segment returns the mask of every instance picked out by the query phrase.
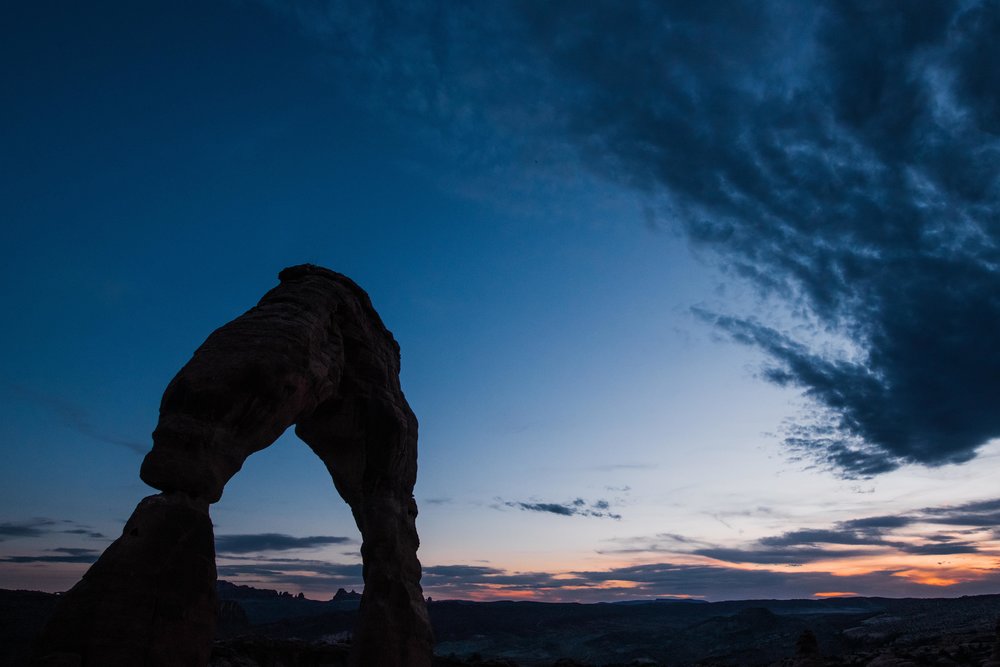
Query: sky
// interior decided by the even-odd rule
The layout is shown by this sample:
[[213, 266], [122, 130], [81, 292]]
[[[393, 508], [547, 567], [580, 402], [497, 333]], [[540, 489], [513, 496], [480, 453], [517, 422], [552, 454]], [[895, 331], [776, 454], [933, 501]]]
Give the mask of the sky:
[[[527, 2], [463, 3], [329, 0], [13, 1], [4, 4], [0, 29], [0, 218], [3, 234], [0, 291], [7, 315], [0, 331], [0, 588], [68, 590], [111, 541], [148, 488], [137, 477], [165, 386], [210, 332], [253, 306], [286, 266], [310, 262], [347, 274], [362, 286], [402, 347], [402, 387], [420, 422], [417, 498], [424, 593], [437, 598], [585, 601], [690, 597], [710, 600], [844, 595], [952, 596], [1000, 592], [1000, 408], [1000, 69], [1000, 7], [991, 2]], [[362, 585], [358, 531], [319, 460], [289, 432], [250, 459], [213, 508], [220, 579], [323, 598]]]

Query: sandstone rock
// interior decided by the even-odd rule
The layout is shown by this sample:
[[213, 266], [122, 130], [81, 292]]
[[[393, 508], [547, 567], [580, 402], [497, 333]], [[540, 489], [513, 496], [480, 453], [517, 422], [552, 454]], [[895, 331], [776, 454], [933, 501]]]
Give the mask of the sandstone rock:
[[282, 270], [279, 285], [266, 294], [255, 308], [212, 333], [165, 389], [151, 450], [142, 463], [140, 477], [162, 493], [142, 500], [121, 536], [63, 599], [40, 641], [35, 655], [78, 654], [84, 665], [207, 665], [216, 621], [214, 547], [208, 505], [220, 499], [225, 485], [251, 454], [268, 446], [290, 426], [322, 460], [342, 497], [349, 503], [363, 538], [362, 551], [365, 585], [354, 642], [352, 664], [421, 667], [431, 665], [432, 637], [421, 588], [413, 490], [417, 469], [417, 422], [399, 385], [399, 347], [362, 290], [345, 276], [309, 264]]
[[207, 662], [215, 630], [216, 601], [214, 587], [216, 573], [213, 531], [206, 503], [192, 500], [182, 493], [151, 495], [140, 502], [117, 539], [58, 604], [40, 640], [45, 653], [78, 653], [85, 665], [116, 665], [139, 664], [160, 665], [203, 664]]

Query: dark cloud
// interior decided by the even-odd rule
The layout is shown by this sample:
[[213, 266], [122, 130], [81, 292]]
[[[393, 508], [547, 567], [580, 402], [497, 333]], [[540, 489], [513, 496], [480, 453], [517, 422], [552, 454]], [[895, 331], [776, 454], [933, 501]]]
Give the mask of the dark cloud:
[[785, 434], [788, 446], [848, 475], [870, 477], [911, 462], [931, 466], [968, 461], [985, 442], [1000, 435], [1000, 357], [993, 348], [1000, 335], [1000, 76], [994, 66], [1000, 6], [990, 1], [910, 3], [865, 0], [733, 3], [679, 2], [514, 2], [464, 9], [437, 3], [264, 2], [328, 42], [335, 76], [411, 124], [419, 117], [435, 145], [450, 145], [459, 164], [581, 163], [600, 176], [636, 189], [660, 202], [660, 218], [683, 232], [698, 252], [759, 289], [765, 304], [756, 319], [701, 309], [699, 314], [738, 341], [762, 350], [770, 360], [764, 379], [799, 389], [816, 405]]
[[863, 533], [852, 530], [845, 530], [801, 529], [774, 536], [766, 537], [759, 540], [760, 544], [771, 547], [778, 547], [796, 545], [830, 544], [849, 545], [862, 545], [883, 544], [884, 540], [879, 533]]
[[48, 553], [53, 553], [57, 555], [17, 556], [11, 556], [0, 558], [0, 562], [13, 563], [75, 563], [90, 564], [96, 561], [100, 554], [97, 550], [77, 548], [54, 548], [45, 551]]
[[[706, 9], [703, 3], [598, 3], [580, 12], [563, 3], [532, 4], [526, 15], [538, 50], [575, 92], [567, 120], [568, 129], [600, 170], [664, 195], [670, 212], [697, 246], [713, 251], [727, 268], [803, 314], [821, 340], [792, 336], [780, 318], [770, 323], [719, 315], [713, 321], [736, 339], [761, 349], [775, 362], [764, 374], [772, 382], [799, 387], [826, 412], [826, 420], [799, 423], [789, 435], [789, 443], [852, 475], [871, 476], [910, 462], [932, 465], [968, 461], [987, 440], [1000, 435], [1000, 413], [993, 404], [1000, 391], [1000, 356], [991, 349], [1000, 335], [1000, 186], [1000, 153], [995, 116], [1000, 93], [984, 54], [998, 51], [990, 29], [998, 24], [1000, 9], [995, 3], [931, 3], [900, 7], [895, 2], [763, 3]], [[829, 333], [846, 341], [842, 351], [829, 351]]]
[[577, 571], [556, 575], [545, 572], [507, 572], [467, 565], [442, 566], [447, 574], [431, 574], [423, 580], [424, 590], [436, 597], [475, 597], [482, 593], [501, 598], [507, 593], [513, 596], [530, 591], [536, 599], [548, 600], [573, 599], [579, 601], [601, 601], [676, 596], [694, 596], [712, 600], [743, 599], [807, 598], [824, 591], [863, 590], [875, 595], [900, 597], [975, 594], [992, 592], [1000, 581], [1000, 575], [994, 572], [985, 573], [982, 578], [946, 587], [933, 586], [900, 576], [902, 569], [886, 569], [858, 575], [840, 576], [827, 572], [819, 572], [733, 568], [722, 565], [704, 565], [661, 562], [593, 571]]
[[602, 499], [589, 503], [580, 497], [573, 500], [563, 503], [537, 502], [504, 501], [500, 499], [498, 507], [518, 508], [525, 511], [547, 513], [563, 516], [582, 516], [606, 518], [621, 520], [621, 515], [610, 511], [610, 505], [608, 501]]
[[339, 588], [354, 589], [363, 587], [363, 579], [360, 565], [347, 565], [328, 563], [317, 561], [269, 561], [257, 563], [231, 564], [218, 565], [218, 573], [220, 578], [235, 580], [241, 583], [274, 588], [281, 590], [329, 590], [331, 594]]
[[318, 536], [294, 537], [289, 535], [274, 533], [256, 534], [216, 535], [216, 551], [221, 554], [235, 554], [271, 551], [283, 551], [299, 549], [311, 549], [329, 545], [351, 542], [350, 538], [335, 536]]
[[[13, 522], [0, 522], [0, 541], [11, 538], [26, 537], [37, 537], [52, 533], [57, 533], [79, 535], [97, 539], [105, 539], [105, 535], [89, 527], [80, 525], [75, 522], [67, 520], [58, 521], [44, 518], [37, 518], [29, 520]], [[68, 524], [78, 527], [60, 529], [58, 526]]]
[[91, 538], [100, 539], [107, 538], [104, 534], [97, 531], [81, 528], [74, 529], [70, 529], [59, 531], [59, 532], [67, 534], [83, 535]]
[[461, 578], [465, 579], [479, 577], [485, 577], [502, 574], [503, 570], [490, 567], [467, 565], [439, 565], [435, 566], [428, 566], [423, 568], [423, 574], [425, 577], [442, 578]]
[[[761, 538], [736, 547], [712, 543], [673, 533], [660, 533], [650, 537], [633, 537], [608, 540], [617, 546], [598, 552], [611, 554], [634, 553], [649, 553], [697, 555], [729, 563], [771, 565], [805, 565], [819, 561], [877, 555], [909, 554], [914, 555], [946, 555], [972, 553], [990, 553], [990, 546], [967, 539], [977, 535], [982, 538], [985, 530], [992, 530], [1000, 520], [1000, 500], [993, 499], [952, 506], [929, 507], [889, 516], [864, 517], [839, 522], [830, 527], [797, 529]], [[948, 527], [944, 533], [927, 534], [928, 524]]]
[[871, 553], [864, 550], [854, 549], [834, 549], [815, 547], [768, 548], [758, 545], [752, 548], [743, 549], [719, 547], [698, 549], [691, 552], [693, 554], [731, 563], [779, 564], [800, 565], [811, 562], [823, 560], [855, 557]]
[[253, 583], [293, 590], [306, 588], [313, 590], [328, 588], [332, 592], [341, 587], [350, 588], [363, 586], [362, 567], [360, 563], [333, 563], [324, 561], [292, 558], [256, 558], [223, 556], [219, 557], [224, 561], [218, 565], [218, 574], [220, 578], [235, 580], [245, 583]]
[[882, 516], [866, 517], [844, 521], [838, 525], [848, 529], [858, 529], [863, 530], [902, 528], [914, 521], [909, 517], [904, 515], [888, 515]]
[[0, 523], [0, 541], [8, 538], [27, 537], [37, 537], [52, 531], [50, 527], [58, 523], [48, 519], [36, 519], [34, 520], [15, 522], [4, 522]]
[[898, 549], [906, 553], [918, 555], [947, 555], [967, 553], [976, 553], [980, 551], [979, 547], [974, 543], [950, 540], [939, 542], [933, 540], [922, 544], [903, 544], [897, 545]]
[[621, 538], [613, 538], [606, 541], [616, 545], [611, 548], [598, 549], [596, 553], [605, 554], [652, 553], [686, 553], [694, 549], [705, 548], [713, 548], [719, 546], [714, 544], [687, 536], [675, 533], [659, 533], [651, 537], [644, 536]]
[[956, 526], [992, 527], [1000, 525], [1000, 499], [981, 501], [952, 506], [925, 508], [912, 516], [926, 523], [940, 524]]
[[687, 595], [711, 599], [804, 598], [823, 591], [863, 590], [872, 595], [897, 596], [938, 596], [946, 589], [949, 595], [974, 591], [985, 593], [1000, 580], [1000, 575], [991, 572], [982, 579], [947, 588], [925, 585], [899, 576], [900, 571], [891, 569], [850, 576], [840, 576], [825, 572], [751, 570], [714, 566], [665, 563], [655, 563], [611, 569], [607, 571], [573, 573], [577, 579], [594, 585], [612, 581], [628, 581], [634, 586], [614, 592], [619, 597], [636, 597], [666, 595]]

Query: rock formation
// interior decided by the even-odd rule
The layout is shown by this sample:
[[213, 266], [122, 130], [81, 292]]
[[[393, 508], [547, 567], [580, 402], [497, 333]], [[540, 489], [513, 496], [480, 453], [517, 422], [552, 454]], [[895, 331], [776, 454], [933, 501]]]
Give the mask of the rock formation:
[[354, 641], [353, 664], [420, 667], [432, 664], [432, 637], [421, 588], [413, 490], [417, 468], [417, 422], [399, 386], [399, 347], [379, 318], [366, 293], [345, 276], [309, 264], [282, 270], [279, 283], [253, 309], [212, 333], [164, 391], [152, 449], [144, 459], [139, 476], [162, 493], [141, 500], [121, 535], [62, 600], [37, 645], [38, 664], [193, 666], [208, 663], [216, 620], [214, 538], [208, 510], [249, 455], [267, 447], [290, 426], [323, 461], [342, 497], [349, 503], [363, 539], [362, 552], [365, 585]]

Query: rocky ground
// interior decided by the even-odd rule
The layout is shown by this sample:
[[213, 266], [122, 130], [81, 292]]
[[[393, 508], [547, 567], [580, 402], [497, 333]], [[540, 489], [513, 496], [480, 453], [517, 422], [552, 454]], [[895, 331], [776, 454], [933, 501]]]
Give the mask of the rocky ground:
[[[705, 667], [765, 666], [788, 667], [967, 665], [999, 667], [996, 620], [1000, 615], [1000, 595], [935, 600], [866, 598], [828, 600], [746, 601], [711, 603], [646, 602], [631, 604], [549, 604], [517, 602], [475, 603], [460, 601], [433, 602], [429, 609], [437, 638], [436, 667], [598, 667], [650, 665]], [[210, 660], [213, 667], [338, 667], [347, 664], [351, 628], [356, 617], [357, 596], [344, 592], [334, 600], [318, 601], [276, 592], [220, 584], [219, 635]], [[0, 591], [0, 665], [25, 665], [31, 642], [50, 612], [58, 596], [30, 591]]]

